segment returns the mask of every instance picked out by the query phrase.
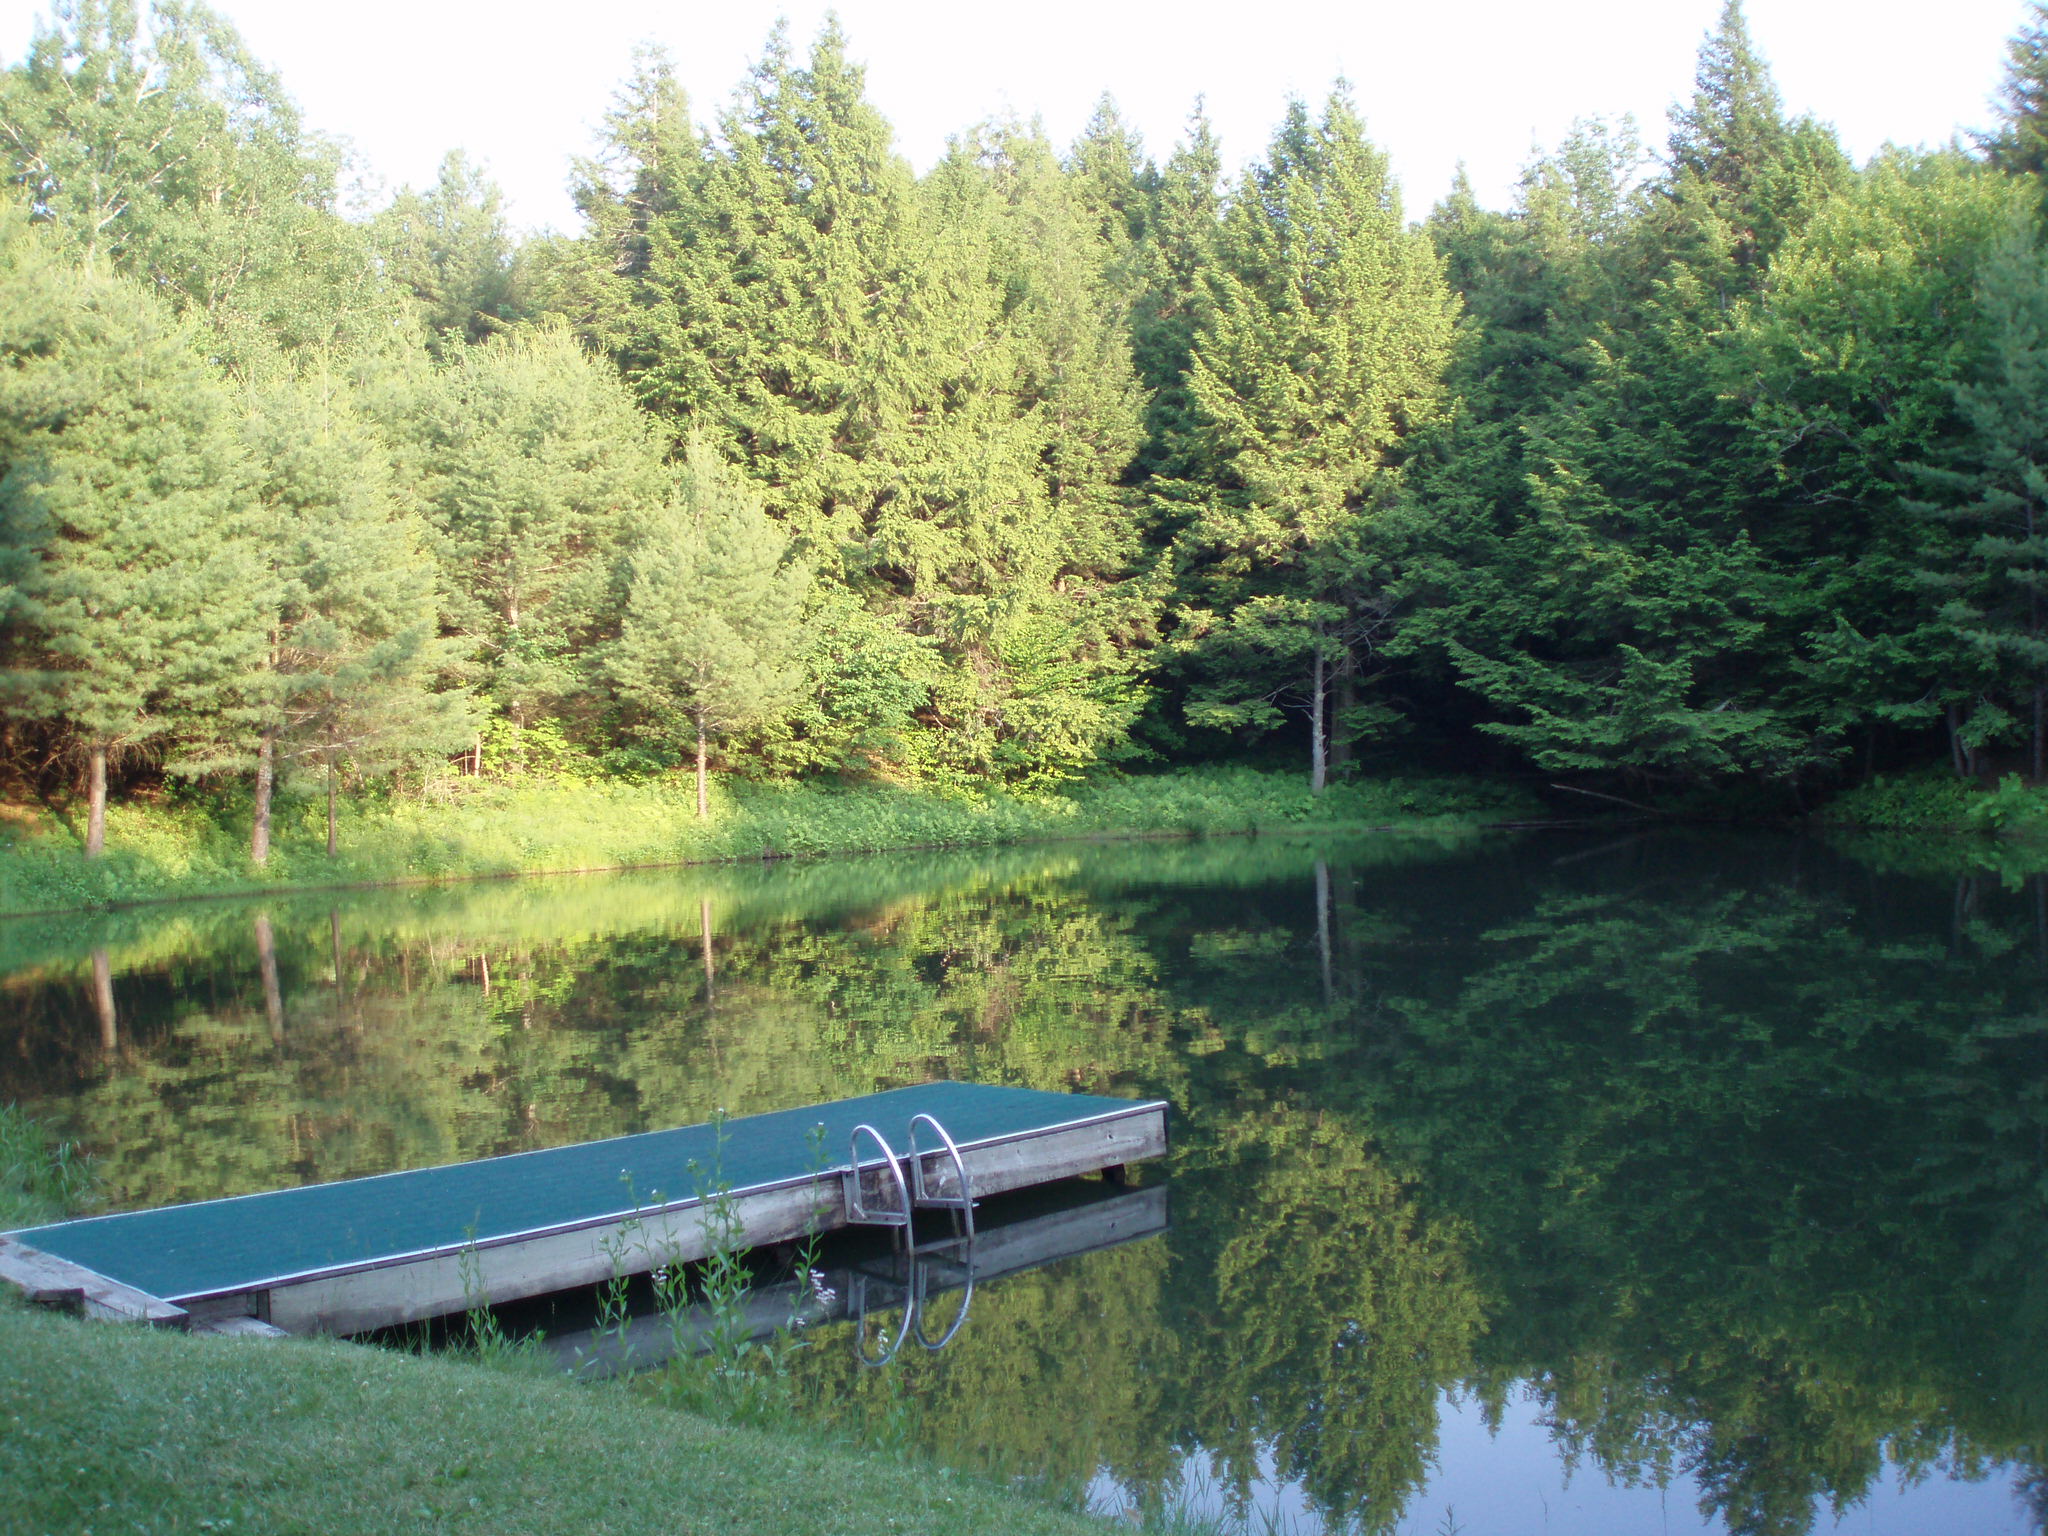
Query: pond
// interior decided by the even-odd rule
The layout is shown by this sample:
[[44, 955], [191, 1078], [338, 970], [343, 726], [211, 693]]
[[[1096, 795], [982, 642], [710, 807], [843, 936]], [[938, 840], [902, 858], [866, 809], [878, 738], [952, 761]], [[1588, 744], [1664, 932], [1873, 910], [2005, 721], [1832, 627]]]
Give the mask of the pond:
[[2048, 1492], [2048, 883], [1945, 869], [1942, 854], [1759, 834], [1613, 833], [1112, 844], [478, 884], [0, 924], [0, 1094], [93, 1150], [109, 1206], [137, 1207], [463, 1159], [797, 1105], [941, 1076], [1170, 1100], [1174, 1147], [1135, 1187], [1165, 1186], [1166, 1229], [985, 1284], [955, 1340], [868, 1371], [826, 1331], [794, 1358], [809, 1400], [861, 1433], [1108, 1512], [1164, 1503], [1297, 1531], [2037, 1532]]

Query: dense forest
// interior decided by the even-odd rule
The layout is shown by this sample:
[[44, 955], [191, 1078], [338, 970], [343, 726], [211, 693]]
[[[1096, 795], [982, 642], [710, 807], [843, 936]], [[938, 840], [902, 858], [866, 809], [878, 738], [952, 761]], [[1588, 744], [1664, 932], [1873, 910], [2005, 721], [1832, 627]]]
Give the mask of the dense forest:
[[836, 26], [801, 50], [778, 30], [728, 104], [706, 121], [657, 50], [638, 56], [573, 184], [581, 229], [516, 239], [487, 178], [452, 154], [435, 185], [356, 210], [347, 165], [219, 16], [188, 0], [69, 0], [0, 79], [0, 142], [15, 200], [0, 224], [0, 754], [22, 792], [80, 796], [97, 852], [107, 792], [172, 779], [250, 786], [253, 857], [265, 858], [275, 786], [553, 765], [610, 775], [725, 772], [1029, 790], [1111, 764], [1254, 759], [1304, 765], [1316, 787], [1367, 762], [1466, 759], [1640, 797], [1746, 787], [1792, 802], [1891, 766], [2048, 767], [2048, 270], [2040, 180], [2048, 163], [2048, 6], [2034, 0], [2010, 49], [1998, 123], [1975, 144], [1885, 151], [1858, 168], [1825, 124], [1788, 115], [1730, 0], [1660, 153], [1630, 123], [1585, 119], [1495, 212], [1463, 186], [1415, 223], [1348, 90], [1288, 104], [1262, 156], [1234, 177], [1198, 108], [1170, 155], [1152, 158], [1108, 100], [1065, 152], [1016, 120], [967, 127], [923, 176], [899, 155]]

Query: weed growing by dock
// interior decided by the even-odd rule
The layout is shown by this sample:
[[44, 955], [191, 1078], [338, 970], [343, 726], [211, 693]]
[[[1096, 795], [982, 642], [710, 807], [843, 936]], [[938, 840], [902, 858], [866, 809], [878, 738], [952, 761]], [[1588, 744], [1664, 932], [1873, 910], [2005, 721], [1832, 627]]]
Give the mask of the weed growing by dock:
[[0, 1104], [0, 1230], [36, 1225], [78, 1214], [93, 1201], [94, 1179], [90, 1162], [73, 1143], [52, 1141], [47, 1132], [14, 1104]]

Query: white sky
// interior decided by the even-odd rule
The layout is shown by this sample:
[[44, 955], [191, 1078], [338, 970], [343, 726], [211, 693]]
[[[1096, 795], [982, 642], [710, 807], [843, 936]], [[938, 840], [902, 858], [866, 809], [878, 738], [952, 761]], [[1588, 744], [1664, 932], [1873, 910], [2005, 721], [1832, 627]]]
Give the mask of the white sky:
[[[564, 188], [569, 157], [585, 151], [639, 40], [669, 47], [701, 121], [726, 100], [780, 15], [805, 47], [828, 9], [837, 9], [875, 101], [896, 127], [899, 145], [921, 170], [942, 152], [948, 135], [992, 114], [1036, 115], [1064, 149], [1106, 89], [1162, 160], [1202, 93], [1232, 169], [1259, 156], [1291, 92], [1317, 101], [1340, 73], [1351, 80], [1373, 137], [1389, 151], [1413, 218], [1442, 196], [1460, 159], [1468, 165], [1482, 200], [1503, 205], [1533, 146], [1553, 146], [1577, 115], [1634, 113], [1652, 147], [1662, 145], [1670, 104], [1689, 95], [1698, 44], [1719, 15], [1721, 0], [1236, 0], [1045, 0], [997, 5], [985, 0], [722, 0], [598, 0], [578, 6], [522, 0], [214, 0], [299, 101], [311, 126], [351, 141], [370, 174], [388, 186], [429, 184], [445, 151], [463, 147], [504, 187], [513, 221], [527, 228], [575, 226]], [[1790, 108], [1834, 123], [1859, 161], [1885, 143], [1937, 143], [1984, 123], [2023, 0], [1747, 0], [1748, 21]], [[48, 0], [0, 0], [0, 63], [18, 61]]]

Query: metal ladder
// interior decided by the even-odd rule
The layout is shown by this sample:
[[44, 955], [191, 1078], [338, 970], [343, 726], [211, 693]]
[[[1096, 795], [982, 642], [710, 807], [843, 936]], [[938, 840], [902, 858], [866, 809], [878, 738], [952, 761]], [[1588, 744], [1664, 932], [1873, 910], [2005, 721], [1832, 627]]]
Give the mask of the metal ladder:
[[[907, 1272], [901, 1291], [904, 1318], [893, 1336], [881, 1332], [877, 1348], [870, 1348], [868, 1284], [864, 1276], [848, 1300], [855, 1322], [853, 1348], [862, 1364], [880, 1367], [894, 1357], [905, 1338], [914, 1336], [926, 1350], [943, 1350], [966, 1322], [973, 1298], [974, 1201], [970, 1177], [957, 1144], [936, 1117], [924, 1112], [912, 1117], [906, 1133], [909, 1176], [906, 1181], [901, 1162], [880, 1130], [862, 1122], [849, 1135], [849, 1165], [843, 1179], [847, 1223], [885, 1226], [900, 1229], [899, 1250]], [[925, 1326], [925, 1305], [930, 1285], [930, 1255], [945, 1249], [961, 1249], [965, 1281], [961, 1304], [952, 1322], [935, 1341]], [[917, 1208], [950, 1210], [953, 1214], [954, 1236], [921, 1245], [915, 1241], [913, 1218]], [[948, 1191], [944, 1165], [928, 1180], [924, 1168], [926, 1158], [942, 1151], [951, 1165], [952, 1183]], [[881, 1168], [863, 1168], [860, 1149], [864, 1136], [881, 1152]], [[939, 1144], [929, 1149], [920, 1146], [919, 1126], [926, 1127]], [[864, 1172], [875, 1172], [874, 1204], [863, 1186]], [[883, 1203], [892, 1190], [896, 1198], [893, 1206]]]

